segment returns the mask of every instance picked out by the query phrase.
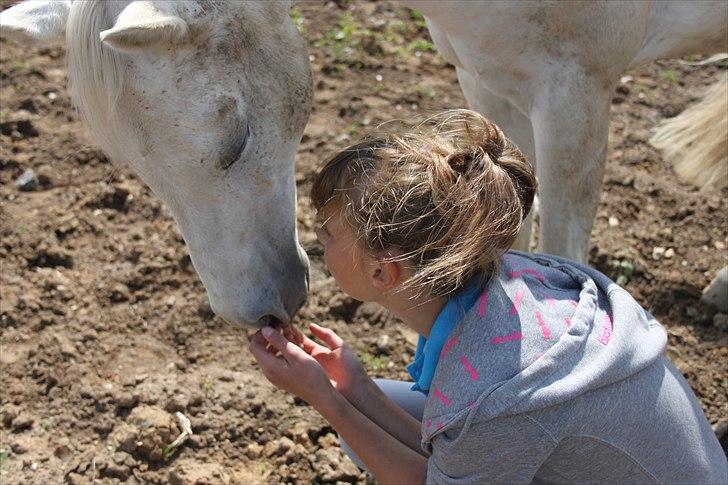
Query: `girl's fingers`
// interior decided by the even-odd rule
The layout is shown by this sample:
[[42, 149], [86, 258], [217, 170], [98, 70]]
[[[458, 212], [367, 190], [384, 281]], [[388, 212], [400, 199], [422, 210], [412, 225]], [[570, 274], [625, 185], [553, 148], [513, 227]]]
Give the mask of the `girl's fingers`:
[[304, 334], [293, 324], [289, 324], [283, 328], [283, 335], [289, 340], [300, 346], [305, 338]]
[[326, 352], [330, 352], [330, 349], [316, 342], [309, 338], [304, 336], [304, 340], [301, 344], [301, 348], [309, 354], [316, 353]]
[[273, 327], [263, 327], [260, 332], [267, 342], [274, 348], [281, 352], [286, 361], [291, 361], [295, 359], [300, 359], [308, 355], [302, 349], [279, 333]]
[[265, 374], [270, 370], [277, 370], [282, 369], [283, 361], [268, 350], [268, 342], [259, 331], [251, 338], [250, 345], [250, 350], [260, 365]]
[[314, 323], [310, 323], [310, 328], [311, 332], [318, 338], [328, 345], [330, 349], [335, 349], [340, 347], [345, 343], [336, 333], [329, 329], [318, 325]]

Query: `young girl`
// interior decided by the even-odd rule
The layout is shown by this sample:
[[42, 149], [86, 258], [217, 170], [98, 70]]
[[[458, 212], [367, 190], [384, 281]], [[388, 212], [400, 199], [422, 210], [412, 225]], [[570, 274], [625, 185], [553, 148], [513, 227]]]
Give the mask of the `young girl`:
[[253, 337], [250, 347], [268, 380], [306, 400], [328, 420], [380, 483], [596, 482], [619, 483], [728, 483], [727, 460], [688, 383], [664, 355], [666, 332], [627, 292], [594, 269], [553, 256], [508, 252], [535, 197], [536, 181], [531, 167], [496, 125], [472, 111], [448, 111], [408, 130], [371, 137], [331, 158], [316, 177], [311, 194], [320, 222], [317, 234], [324, 247], [326, 263], [342, 290], [358, 300], [379, 302], [421, 335], [413, 363], [407, 368], [414, 380], [411, 393], [427, 396], [408, 413], [386, 394], [402, 394], [396, 385], [379, 386], [368, 377], [353, 351], [332, 331], [311, 323], [310, 331], [323, 345], [301, 335], [291, 341], [267, 326]]

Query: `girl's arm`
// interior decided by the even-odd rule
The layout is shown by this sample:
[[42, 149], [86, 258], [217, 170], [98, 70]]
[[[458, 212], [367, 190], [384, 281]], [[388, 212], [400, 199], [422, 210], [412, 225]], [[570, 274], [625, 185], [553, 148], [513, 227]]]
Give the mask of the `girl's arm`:
[[359, 384], [349, 389], [342, 389], [341, 393], [355, 408], [412, 450], [425, 457], [427, 456], [421, 446], [420, 436], [421, 423], [389, 398], [370, 377], [366, 376]]
[[333, 427], [367, 466], [380, 484], [424, 484], [427, 473], [427, 458], [393, 436], [357, 409], [332, 387], [327, 396], [313, 405]]
[[[308, 402], [327, 419], [340, 435], [364, 462], [380, 483], [424, 483], [427, 472], [427, 459], [399, 440], [361, 412], [335, 389], [321, 366], [311, 355], [273, 330], [266, 328], [251, 339], [250, 348], [265, 375], [272, 383], [297, 395]], [[276, 355], [267, 350], [268, 344], [281, 354]]]
[[314, 336], [320, 339], [324, 345], [318, 343], [301, 334], [295, 341], [300, 342], [302, 348], [320, 364], [329, 377], [336, 389], [358, 410], [409, 448], [422, 455], [427, 456], [421, 448], [420, 437], [420, 423], [387, 396], [367, 374], [353, 349], [332, 330], [312, 323], [310, 329]]

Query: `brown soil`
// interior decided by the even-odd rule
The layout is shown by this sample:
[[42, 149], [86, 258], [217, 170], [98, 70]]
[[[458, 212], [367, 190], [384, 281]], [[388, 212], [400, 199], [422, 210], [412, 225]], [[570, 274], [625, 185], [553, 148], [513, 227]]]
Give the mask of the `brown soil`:
[[[260, 374], [247, 350], [249, 331], [231, 327], [211, 315], [203, 290], [168, 212], [126, 167], [113, 167], [89, 140], [72, 109], [65, 87], [64, 50], [60, 47], [33, 49], [0, 40], [0, 229], [1, 233], [0, 352], [0, 482], [5, 483], [148, 483], [281, 483], [366, 482], [368, 478], [339, 453], [334, 431], [305, 403], [273, 388]], [[592, 241], [591, 264], [616, 278], [628, 279], [625, 286], [669, 329], [669, 353], [694, 388], [712, 424], [728, 415], [728, 333], [713, 326], [715, 312], [698, 302], [701, 290], [726, 262], [728, 191], [700, 192], [678, 181], [646, 139], [658, 120], [677, 114], [697, 98], [702, 88], [717, 79], [719, 67], [691, 67], [669, 60], [635, 70], [614, 94], [609, 156], [602, 199]], [[322, 159], [374, 124], [394, 117], [405, 118], [433, 109], [465, 106], [453, 70], [429, 49], [427, 31], [403, 8], [390, 3], [308, 2], [295, 8], [313, 57], [316, 103], [297, 158], [301, 238], [313, 261], [311, 299], [297, 319], [330, 325], [354, 345], [374, 375], [405, 379], [404, 366], [413, 356], [414, 335], [376, 307], [358, 304], [342, 294], [326, 272], [312, 230], [313, 214], [307, 197], [311, 176]], [[161, 452], [179, 431], [172, 414], [179, 410], [191, 419], [194, 436], [175, 453]], [[15, 182], [28, 167], [37, 172], [40, 184], [32, 191], [20, 191]]]

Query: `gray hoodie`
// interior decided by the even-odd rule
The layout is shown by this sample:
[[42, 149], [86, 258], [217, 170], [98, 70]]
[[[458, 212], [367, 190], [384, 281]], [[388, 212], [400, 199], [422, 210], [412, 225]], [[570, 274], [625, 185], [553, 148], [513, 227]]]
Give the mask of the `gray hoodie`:
[[444, 346], [430, 388], [423, 419], [422, 446], [429, 454], [427, 483], [691, 483], [728, 484], [727, 460], [692, 390], [678, 370], [663, 356], [667, 334], [660, 324], [623, 289], [597, 271], [560, 258], [511, 252], [504, 256], [499, 276], [491, 281]]

